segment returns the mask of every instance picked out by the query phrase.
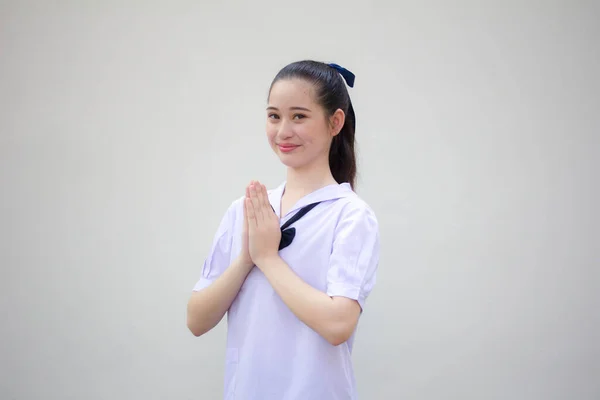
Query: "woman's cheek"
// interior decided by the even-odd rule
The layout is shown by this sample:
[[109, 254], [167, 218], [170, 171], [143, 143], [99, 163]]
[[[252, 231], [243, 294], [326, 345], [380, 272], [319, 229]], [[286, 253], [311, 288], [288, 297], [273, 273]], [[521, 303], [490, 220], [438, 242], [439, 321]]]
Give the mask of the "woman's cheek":
[[268, 142], [272, 145], [274, 145], [275, 134], [274, 133], [272, 129], [269, 129], [269, 126], [267, 126], [267, 132], [266, 130]]

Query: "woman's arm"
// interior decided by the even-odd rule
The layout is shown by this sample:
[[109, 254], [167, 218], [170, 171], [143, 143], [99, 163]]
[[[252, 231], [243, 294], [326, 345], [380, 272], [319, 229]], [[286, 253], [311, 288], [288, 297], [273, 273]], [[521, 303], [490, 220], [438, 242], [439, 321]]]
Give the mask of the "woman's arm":
[[[223, 272], [213, 283], [197, 292], [193, 293], [188, 302], [187, 309], [187, 325], [189, 330], [196, 336], [200, 336], [209, 331], [217, 325], [230, 307], [237, 295], [248, 274], [252, 270], [254, 263], [250, 257], [248, 246], [248, 221], [246, 212], [244, 208], [243, 220], [242, 239], [242, 245], [240, 253], [236, 259]], [[246, 199], [249, 195], [249, 185], [246, 189]]]
[[239, 256], [214, 282], [207, 287], [197, 292], [194, 292], [188, 302], [187, 309], [187, 325], [190, 331], [196, 336], [200, 336], [209, 331], [217, 325], [223, 317], [233, 302], [253, 265]]
[[303, 322], [332, 344], [336, 346], [347, 341], [356, 328], [361, 310], [359, 302], [345, 297], [331, 297], [306, 283], [286, 264], [284, 260], [278, 256], [262, 260], [258, 266], [264, 274], [276, 292], [291, 311]]

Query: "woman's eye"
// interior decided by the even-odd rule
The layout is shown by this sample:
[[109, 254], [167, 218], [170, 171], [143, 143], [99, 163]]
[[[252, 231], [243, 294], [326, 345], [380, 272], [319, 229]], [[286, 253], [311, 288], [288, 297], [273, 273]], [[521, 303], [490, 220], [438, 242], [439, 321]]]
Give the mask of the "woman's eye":
[[273, 119], [277, 119], [280, 117], [276, 114], [268, 114], [268, 118]]
[[306, 117], [305, 115], [301, 114], [296, 114], [295, 116], [294, 114], [294, 119], [302, 119]]

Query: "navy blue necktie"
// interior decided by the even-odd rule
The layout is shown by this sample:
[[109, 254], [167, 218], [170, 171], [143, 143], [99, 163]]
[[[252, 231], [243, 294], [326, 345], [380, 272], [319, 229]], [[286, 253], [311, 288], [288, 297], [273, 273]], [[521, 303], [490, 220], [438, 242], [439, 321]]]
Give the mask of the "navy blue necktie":
[[308, 205], [302, 208], [289, 220], [281, 227], [281, 238], [279, 246], [279, 250], [283, 249], [290, 245], [295, 237], [296, 231], [294, 227], [289, 228], [289, 226], [298, 220], [320, 203], [321, 202], [317, 202]]

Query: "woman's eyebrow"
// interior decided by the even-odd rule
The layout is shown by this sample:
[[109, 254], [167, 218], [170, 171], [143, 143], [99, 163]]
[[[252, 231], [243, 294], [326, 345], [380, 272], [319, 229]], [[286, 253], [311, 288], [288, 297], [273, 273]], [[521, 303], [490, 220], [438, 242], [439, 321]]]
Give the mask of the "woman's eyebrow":
[[[293, 106], [295, 107], [290, 107], [290, 110], [298, 110], [310, 112], [311, 110], [307, 108], [298, 106]], [[279, 111], [277, 107], [272, 106], [268, 106], [267, 109], [268, 110], [270, 110]]]

